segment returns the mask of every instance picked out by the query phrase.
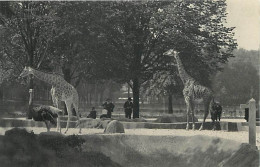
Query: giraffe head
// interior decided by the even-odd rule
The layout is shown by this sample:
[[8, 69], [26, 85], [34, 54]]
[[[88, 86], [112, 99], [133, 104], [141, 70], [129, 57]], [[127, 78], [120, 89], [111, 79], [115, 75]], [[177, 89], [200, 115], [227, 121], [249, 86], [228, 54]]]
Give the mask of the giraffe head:
[[30, 67], [26, 67], [26, 65], [24, 69], [19, 76], [19, 78], [22, 78], [31, 74], [33, 74], [32, 68]]
[[163, 53], [165, 55], [172, 56], [176, 57], [178, 53], [178, 52], [173, 49], [171, 49]]

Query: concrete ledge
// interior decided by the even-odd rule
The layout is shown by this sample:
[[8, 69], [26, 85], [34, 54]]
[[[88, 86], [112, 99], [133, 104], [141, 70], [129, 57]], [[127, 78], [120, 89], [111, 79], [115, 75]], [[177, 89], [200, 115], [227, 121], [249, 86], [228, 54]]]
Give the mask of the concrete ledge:
[[[18, 119], [12, 118], [14, 119], [9, 118], [11, 119], [0, 119], [0, 127], [46, 127], [45, 123], [43, 122], [38, 122], [33, 120], [25, 119]], [[75, 127], [76, 125], [76, 121], [71, 121], [70, 123], [70, 127]], [[61, 127], [64, 128], [66, 127], [66, 121], [61, 121]]]
[[[125, 129], [136, 129], [140, 128], [149, 129], [185, 129], [186, 127], [186, 122], [170, 123], [166, 123], [144, 122], [125, 122], [121, 121]], [[31, 120], [26, 119], [6, 118], [2, 118], [4, 119], [0, 119], [0, 127], [46, 127], [44, 122], [38, 122]], [[216, 125], [216, 130], [233, 131], [248, 131], [248, 123], [246, 122], [217, 122]], [[102, 123], [102, 120], [98, 119], [87, 119], [86, 118], [85, 123], [81, 124], [82, 129], [83, 128], [89, 128], [98, 127], [98, 124]], [[204, 127], [205, 130], [212, 130], [213, 127], [212, 122], [205, 122]], [[61, 127], [64, 128], [66, 127], [66, 119], [63, 118], [61, 121]], [[195, 125], [195, 129], [199, 129], [201, 125], [201, 122], [196, 122]], [[76, 121], [70, 121], [70, 127], [76, 127]], [[190, 122], [190, 127], [191, 129], [192, 125]], [[75, 120], [74, 117], [73, 120]]]
[[[186, 122], [172, 123], [161, 123], [143, 122], [122, 122], [126, 130], [127, 129], [135, 129], [139, 128], [156, 129], [185, 129], [186, 127]], [[232, 122], [217, 122], [216, 125], [216, 130], [235, 131], [244, 130], [241, 128], [239, 129], [237, 124], [239, 124], [240, 123]], [[204, 129], [207, 130], [211, 130], [213, 129], [213, 125], [212, 122], [205, 122], [204, 125]], [[202, 123], [201, 122], [197, 122], [196, 124], [195, 122], [195, 129], [199, 129]], [[190, 128], [192, 128], [192, 123], [190, 123]]]

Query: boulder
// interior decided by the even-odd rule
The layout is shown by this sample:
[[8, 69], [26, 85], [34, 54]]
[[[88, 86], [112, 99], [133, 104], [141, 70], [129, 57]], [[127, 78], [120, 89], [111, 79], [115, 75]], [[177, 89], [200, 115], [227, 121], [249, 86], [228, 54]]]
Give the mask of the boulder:
[[104, 133], [125, 133], [123, 124], [120, 122], [116, 120], [112, 120], [114, 121], [109, 122], [104, 131]]
[[253, 166], [251, 167], [255, 166], [255, 167], [259, 166], [259, 152], [256, 146], [253, 146], [249, 144], [245, 143], [243, 143], [238, 151], [230, 157], [225, 160], [219, 164], [219, 167], [229, 167], [234, 166], [238, 167]]

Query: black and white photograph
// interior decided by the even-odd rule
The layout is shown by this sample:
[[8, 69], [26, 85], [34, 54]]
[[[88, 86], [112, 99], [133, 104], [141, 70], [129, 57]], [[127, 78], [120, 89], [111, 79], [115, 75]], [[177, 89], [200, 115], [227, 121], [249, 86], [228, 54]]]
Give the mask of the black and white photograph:
[[7, 167], [260, 167], [260, 91], [259, 57], [260, 53], [260, 0], [113, 0], [76, 1], [72, 0], [36, 1], [0, 1], [0, 167]]

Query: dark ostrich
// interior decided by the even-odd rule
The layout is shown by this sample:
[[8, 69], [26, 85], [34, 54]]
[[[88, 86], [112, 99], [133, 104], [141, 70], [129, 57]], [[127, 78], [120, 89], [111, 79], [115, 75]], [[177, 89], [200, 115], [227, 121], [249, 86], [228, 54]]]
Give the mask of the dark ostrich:
[[50, 126], [51, 124], [55, 126], [57, 126], [57, 122], [56, 119], [57, 119], [60, 114], [61, 116], [62, 110], [59, 109], [51, 106], [43, 105], [38, 105], [36, 106], [35, 106], [31, 109], [32, 117], [34, 121], [38, 121], [45, 122], [47, 130], [48, 133], [50, 130]]

